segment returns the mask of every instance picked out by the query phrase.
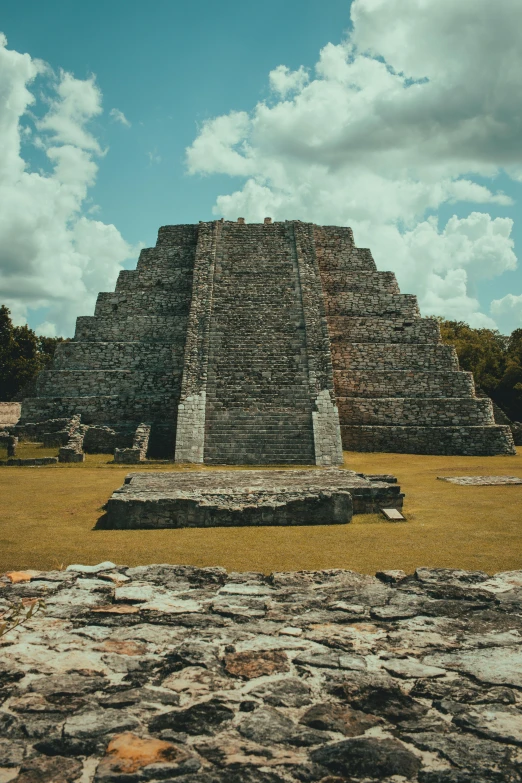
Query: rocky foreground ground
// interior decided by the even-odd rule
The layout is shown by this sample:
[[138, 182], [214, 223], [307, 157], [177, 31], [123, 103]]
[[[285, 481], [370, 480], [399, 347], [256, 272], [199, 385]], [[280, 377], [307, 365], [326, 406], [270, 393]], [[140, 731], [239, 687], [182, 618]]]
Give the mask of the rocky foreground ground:
[[0, 782], [34, 783], [175, 781], [181, 783], [279, 783], [286, 781], [418, 781], [422, 783], [473, 783], [522, 780], [522, 570], [489, 576], [482, 572], [419, 568], [413, 576], [387, 571], [372, 577], [341, 570], [277, 573], [226, 573], [224, 569], [165, 565], [126, 568], [107, 563], [96, 566], [71, 566], [65, 571], [5, 575], [0, 585], [0, 613], [16, 602], [45, 596], [46, 610], [0, 638]]

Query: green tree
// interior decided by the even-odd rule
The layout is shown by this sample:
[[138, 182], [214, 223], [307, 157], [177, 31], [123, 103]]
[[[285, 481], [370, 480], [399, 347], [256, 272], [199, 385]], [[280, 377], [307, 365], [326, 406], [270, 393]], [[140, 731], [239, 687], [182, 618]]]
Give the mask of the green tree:
[[522, 329], [516, 329], [510, 336], [508, 341], [506, 353], [506, 367], [501, 380], [496, 390], [496, 396], [499, 404], [506, 412], [512, 420], [522, 421]]
[[16, 397], [24, 388], [34, 383], [39, 372], [47, 366], [52, 360], [56, 346], [64, 338], [52, 338], [37, 336], [35, 332], [26, 325], [18, 327], [13, 325], [9, 309], [5, 306], [0, 306], [0, 401], [9, 401]]
[[511, 420], [522, 420], [522, 329], [515, 330], [511, 336], [506, 336], [495, 330], [482, 328], [474, 329], [464, 322], [458, 321], [447, 321], [438, 317], [443, 342], [455, 346], [461, 369], [472, 372], [477, 386], [481, 387], [505, 412]]

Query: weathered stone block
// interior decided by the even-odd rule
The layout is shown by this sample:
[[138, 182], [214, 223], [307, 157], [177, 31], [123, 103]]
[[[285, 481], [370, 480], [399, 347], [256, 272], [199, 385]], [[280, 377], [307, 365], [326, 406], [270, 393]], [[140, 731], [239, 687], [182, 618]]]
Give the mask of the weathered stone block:
[[82, 452], [77, 450], [73, 447], [66, 446], [60, 448], [59, 453], [58, 462], [69, 463], [83, 462], [85, 459], [85, 454]]
[[0, 426], [10, 425], [14, 425], [19, 421], [21, 410], [21, 403], [15, 402], [0, 402]]
[[134, 473], [127, 476], [124, 485], [113, 493], [107, 504], [107, 517], [102, 526], [113, 528], [209, 527], [217, 526], [341, 524], [349, 522], [354, 510], [360, 513], [376, 511], [382, 504], [401, 508], [403, 496], [397, 483], [373, 481], [351, 471], [335, 469], [315, 470], [258, 471], [254, 470], [177, 473]]

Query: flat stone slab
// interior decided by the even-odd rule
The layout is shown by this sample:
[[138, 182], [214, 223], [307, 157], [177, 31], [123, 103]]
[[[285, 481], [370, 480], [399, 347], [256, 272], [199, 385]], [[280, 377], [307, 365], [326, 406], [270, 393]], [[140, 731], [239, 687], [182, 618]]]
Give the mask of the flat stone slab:
[[40, 458], [32, 458], [24, 459], [12, 458], [5, 460], [0, 460], [0, 467], [33, 467], [44, 466], [58, 463], [58, 457], [42, 457]]
[[518, 485], [522, 484], [522, 478], [513, 476], [462, 476], [460, 477], [436, 477], [440, 480], [459, 485], [468, 486], [486, 486], [509, 485]]
[[405, 517], [397, 509], [393, 508], [382, 508], [381, 511], [385, 518], [390, 521], [405, 521]]
[[[514, 783], [519, 780], [522, 736], [522, 606], [521, 571], [493, 575], [473, 570], [418, 568], [413, 576], [394, 571], [375, 577], [346, 570], [228, 573], [222, 568], [167, 564], [124, 567], [107, 560], [96, 565], [73, 564], [63, 571], [12, 571], [0, 576], [0, 617], [31, 601], [46, 601], [25, 624], [7, 632], [0, 640], [0, 781], [18, 783], [159, 783], [166, 780], [187, 783], [295, 783], [391, 781], [434, 783]], [[407, 608], [410, 619], [379, 618], [378, 611], [388, 607]], [[510, 595], [488, 592], [492, 584], [512, 585]]]
[[114, 492], [106, 506], [107, 515], [98, 526], [113, 529], [141, 528], [238, 526], [332, 524], [344, 524], [350, 521], [353, 513], [372, 513], [384, 505], [401, 508], [403, 497], [397, 484], [372, 480], [352, 471], [332, 468], [321, 470], [229, 470], [152, 473], [147, 472], [131, 473], [125, 478], [125, 484]]

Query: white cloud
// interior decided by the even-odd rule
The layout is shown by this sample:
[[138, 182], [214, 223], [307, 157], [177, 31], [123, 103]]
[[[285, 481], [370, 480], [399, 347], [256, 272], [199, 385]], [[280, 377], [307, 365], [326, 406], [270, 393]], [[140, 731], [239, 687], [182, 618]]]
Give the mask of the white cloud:
[[510, 332], [516, 328], [522, 328], [522, 294], [518, 295], [508, 294], [502, 298], [493, 300], [491, 304], [491, 313], [501, 328], [503, 327], [506, 332]]
[[270, 88], [284, 98], [288, 94], [292, 92], [299, 92], [309, 80], [309, 76], [303, 65], [296, 71], [292, 71], [284, 65], [280, 65], [269, 73]]
[[131, 126], [130, 122], [122, 111], [116, 108], [112, 108], [109, 113], [109, 115], [114, 122], [117, 122], [127, 127]]
[[56, 95], [52, 100], [48, 112], [37, 124], [37, 128], [42, 131], [48, 131], [54, 134], [52, 139], [55, 143], [68, 144], [82, 149], [100, 152], [99, 144], [92, 134], [88, 132], [85, 126], [88, 121], [102, 112], [101, 99], [101, 93], [95, 82], [94, 76], [82, 81], [74, 78], [71, 73], [61, 72], [55, 89]]
[[[47, 334], [72, 334], [76, 315], [92, 313], [98, 291], [112, 288], [123, 262], [136, 252], [125, 241], [114, 226], [90, 219], [82, 214], [88, 206], [87, 195], [97, 176], [96, 157], [101, 154], [100, 145], [88, 126], [90, 121], [101, 114], [101, 94], [93, 77], [82, 81], [65, 72], [56, 75], [44, 64], [8, 48], [3, 35], [0, 39], [0, 224], [0, 281], [1, 301], [11, 308], [16, 322], [24, 322], [30, 309], [44, 310], [45, 315], [40, 328]], [[22, 144], [32, 140], [47, 155], [50, 172], [32, 171], [22, 155]], [[31, 108], [36, 102], [34, 81], [38, 78], [43, 81], [42, 89], [53, 96], [46, 102], [44, 115], [34, 121], [35, 133], [30, 133]]]
[[396, 271], [403, 291], [417, 293], [424, 312], [466, 319], [476, 325], [495, 325], [491, 314], [482, 313], [475, 294], [476, 283], [515, 268], [511, 220], [473, 211], [465, 220], [454, 217], [444, 222], [428, 217], [445, 205], [463, 202], [509, 206], [513, 199], [483, 182], [502, 171], [522, 180], [522, 157], [522, 4], [517, 0], [355, 0], [351, 7], [353, 30], [341, 44], [329, 43], [322, 49], [311, 80], [304, 66], [293, 72], [281, 64], [268, 75], [274, 101], [258, 103], [251, 112], [234, 112], [205, 121], [186, 155], [189, 173], [224, 174], [245, 178], [240, 190], [217, 197], [214, 213], [233, 219], [242, 214], [248, 220], [260, 220], [265, 216], [353, 226], [357, 245], [371, 247], [379, 267]]
[[236, 145], [243, 141], [248, 135], [250, 128], [250, 121], [247, 112], [231, 112], [230, 114], [205, 122], [192, 146], [187, 151], [187, 162], [190, 173], [225, 173], [233, 175], [248, 175], [251, 171], [248, 161], [248, 149], [244, 143], [240, 150], [235, 149]]

